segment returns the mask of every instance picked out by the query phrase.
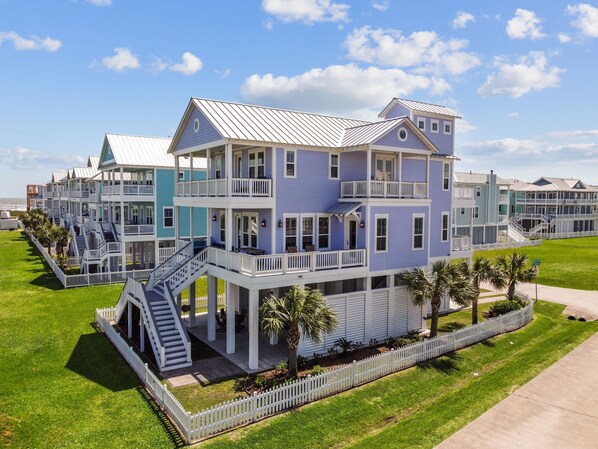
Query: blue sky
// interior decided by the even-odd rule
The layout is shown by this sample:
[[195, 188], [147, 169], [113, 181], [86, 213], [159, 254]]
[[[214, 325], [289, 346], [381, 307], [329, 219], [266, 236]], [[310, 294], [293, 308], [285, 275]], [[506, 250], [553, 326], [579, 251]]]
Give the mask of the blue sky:
[[80, 166], [88, 155], [99, 155], [105, 132], [171, 137], [191, 96], [236, 101], [375, 120], [378, 112], [395, 96], [447, 105], [462, 114], [456, 137], [459, 170], [496, 171], [500, 176], [532, 181], [541, 176], [576, 177], [598, 185], [598, 126], [596, 120], [598, 57], [598, 4], [555, 1], [498, 1], [301, 0], [135, 1], [115, 0], [0, 0], [0, 197], [23, 197], [26, 184], [48, 181], [53, 170]]

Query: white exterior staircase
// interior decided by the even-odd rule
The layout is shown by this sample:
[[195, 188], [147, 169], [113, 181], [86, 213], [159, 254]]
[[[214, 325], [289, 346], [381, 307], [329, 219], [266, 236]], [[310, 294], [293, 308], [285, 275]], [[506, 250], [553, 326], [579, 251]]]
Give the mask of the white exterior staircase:
[[126, 283], [116, 307], [116, 322], [120, 320], [129, 301], [141, 310], [142, 319], [152, 345], [155, 358], [161, 371], [166, 371], [191, 365], [191, 345], [178, 309], [173, 299], [207, 271], [207, 249], [203, 249], [198, 254], [194, 254], [193, 243], [188, 243], [153, 271], [145, 286], [138, 281], [129, 278]]

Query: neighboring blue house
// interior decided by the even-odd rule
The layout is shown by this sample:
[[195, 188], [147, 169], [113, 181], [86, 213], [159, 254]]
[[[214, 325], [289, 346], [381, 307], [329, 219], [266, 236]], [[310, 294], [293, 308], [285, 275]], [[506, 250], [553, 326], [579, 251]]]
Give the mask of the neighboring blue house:
[[[175, 167], [200, 157], [207, 159], [207, 179], [197, 180], [194, 167], [191, 178], [178, 179], [174, 193], [175, 216], [184, 217], [190, 208], [207, 208], [209, 247], [187, 260], [168, 263], [148, 281], [148, 288], [166, 296], [164, 282], [176, 297], [202, 273], [208, 274], [207, 341], [216, 341], [216, 310], [217, 278], [226, 284], [226, 353], [243, 352], [249, 370], [260, 366], [258, 307], [267, 294], [283, 295], [293, 284], [320, 289], [336, 313], [340, 325], [318, 345], [308, 339], [301, 342], [300, 354], [324, 353], [338, 338], [367, 343], [425, 328], [422, 308], [414, 305], [404, 289], [396, 286], [396, 275], [409, 268], [429, 265], [432, 261], [451, 258], [451, 225], [454, 128], [458, 115], [446, 107], [394, 98], [380, 115], [381, 121], [371, 122], [264, 107], [192, 98], [170, 145], [169, 153], [175, 157]], [[245, 316], [246, 331], [235, 333], [236, 315]], [[179, 233], [184, 233], [186, 218], [177, 219]], [[189, 292], [193, 316], [195, 292]], [[161, 368], [168, 369], [175, 365], [166, 361]]]
[[[89, 250], [83, 254], [82, 269], [92, 271], [124, 271], [132, 269], [154, 268], [174, 253], [176, 248], [174, 207], [172, 202], [176, 176], [180, 180], [201, 179], [205, 178], [205, 161], [196, 160], [192, 179], [190, 172], [190, 161], [186, 160], [178, 166], [175, 177], [175, 160], [167, 152], [171, 139], [163, 138], [106, 134], [99, 160], [99, 175], [93, 176], [94, 206], [94, 219], [89, 220], [85, 226], [89, 241]], [[206, 209], [195, 208], [193, 231], [190, 236], [190, 217], [184, 213], [180, 218], [179, 240], [206, 236]]]

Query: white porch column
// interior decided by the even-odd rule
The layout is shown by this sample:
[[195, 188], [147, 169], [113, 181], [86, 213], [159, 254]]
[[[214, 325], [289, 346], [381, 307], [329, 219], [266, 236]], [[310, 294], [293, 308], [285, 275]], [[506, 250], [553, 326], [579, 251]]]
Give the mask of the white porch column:
[[249, 311], [248, 315], [249, 343], [249, 358], [248, 363], [249, 369], [253, 370], [258, 369], [259, 353], [259, 317], [258, 319], [259, 311], [259, 290], [255, 289], [251, 289], [249, 292]]
[[194, 226], [194, 209], [193, 207], [189, 207], [190, 220], [189, 221], [189, 233], [190, 241], [193, 245], [194, 237], [194, 232], [193, 234]]
[[390, 275], [389, 289], [388, 308], [388, 331], [387, 336], [392, 336], [394, 331], [395, 325], [395, 296], [396, 288], [394, 285], [395, 274]]
[[236, 312], [239, 293], [239, 286], [228, 281], [226, 281], [226, 333], [226, 352], [229, 354], [235, 353], [236, 349], [235, 347], [236, 339], [235, 335], [236, 329]]
[[142, 317], [140, 317], [140, 323], [139, 321], [140, 327], [140, 351], [143, 352], [145, 351], [145, 325]]
[[231, 267], [230, 266], [230, 252], [232, 251], [233, 233], [233, 215], [231, 207], [227, 207], [225, 211], [226, 215], [225, 222], [225, 246], [227, 253], [227, 268]]
[[[178, 180], [179, 166], [179, 156], [175, 156], [175, 164], [174, 183], [174, 195], [176, 198], [178, 191], [178, 186], [179, 178]], [[175, 223], [175, 227], [176, 227], [178, 223]]]
[[429, 190], [430, 188], [430, 157], [428, 154], [426, 157], [426, 198], [430, 198]]
[[208, 307], [207, 316], [208, 324], [207, 328], [208, 336], [208, 341], [215, 341], [216, 337], [216, 319], [215, 315], [217, 311], [217, 278], [211, 275], [207, 275], [208, 289], [208, 298], [207, 303]]
[[189, 327], [194, 327], [195, 325], [196, 302], [196, 286], [195, 282], [194, 282], [190, 284], [189, 289]]
[[122, 272], [126, 272], [126, 248], [125, 241], [124, 218], [124, 169], [121, 165], [120, 170], [120, 230], [121, 252], [121, 268]]
[[132, 315], [133, 317], [132, 308], [132, 303], [128, 301], [127, 306], [127, 322], [128, 326], [127, 333], [128, 338], [132, 338], [133, 333], [132, 324], [133, 326], [133, 322]]
[[366, 198], [370, 198], [371, 190], [372, 167], [372, 152], [370, 147], [368, 147], [367, 152], [366, 169], [367, 173], [366, 180]]
[[232, 192], [232, 144], [228, 143], [225, 147], [225, 168], [226, 172], [227, 192], [227, 196], [231, 196]]

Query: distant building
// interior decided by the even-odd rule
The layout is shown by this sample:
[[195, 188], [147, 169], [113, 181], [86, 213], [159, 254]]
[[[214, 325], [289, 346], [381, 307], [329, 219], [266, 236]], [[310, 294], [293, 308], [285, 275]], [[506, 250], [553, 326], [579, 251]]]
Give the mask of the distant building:
[[37, 185], [32, 184], [28, 184], [30, 185], [27, 185], [27, 196], [26, 194], [27, 202], [27, 211], [31, 210], [32, 200], [33, 199], [38, 195]]

